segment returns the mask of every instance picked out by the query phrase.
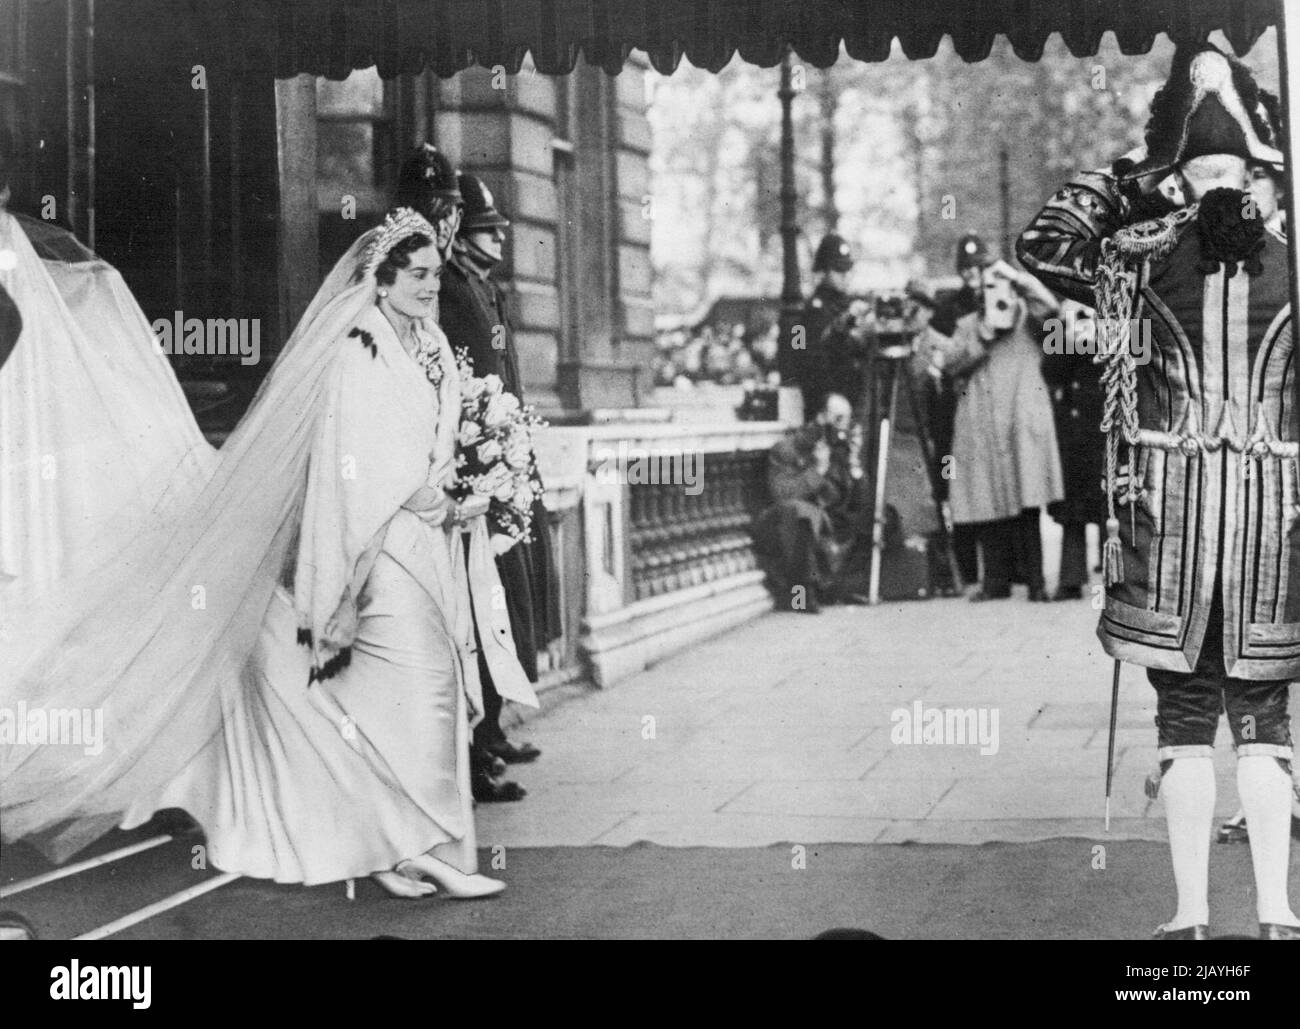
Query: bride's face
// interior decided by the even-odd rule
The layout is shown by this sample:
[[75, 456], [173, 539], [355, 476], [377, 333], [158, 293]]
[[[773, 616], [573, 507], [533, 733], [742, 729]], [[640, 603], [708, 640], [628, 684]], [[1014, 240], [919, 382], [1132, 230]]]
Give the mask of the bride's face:
[[433, 244], [411, 253], [408, 267], [397, 269], [394, 283], [387, 287], [388, 295], [387, 300], [398, 313], [407, 317], [420, 319], [438, 316], [437, 306], [443, 263], [438, 249]]

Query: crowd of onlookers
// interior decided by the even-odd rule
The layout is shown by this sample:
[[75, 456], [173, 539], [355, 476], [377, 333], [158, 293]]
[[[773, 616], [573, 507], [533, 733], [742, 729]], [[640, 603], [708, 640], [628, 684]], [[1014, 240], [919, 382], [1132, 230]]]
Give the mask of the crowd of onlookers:
[[719, 318], [702, 325], [662, 331], [658, 334], [654, 373], [656, 386], [690, 389], [699, 383], [752, 386], [777, 384], [778, 327], [775, 319], [750, 326], [742, 322]]

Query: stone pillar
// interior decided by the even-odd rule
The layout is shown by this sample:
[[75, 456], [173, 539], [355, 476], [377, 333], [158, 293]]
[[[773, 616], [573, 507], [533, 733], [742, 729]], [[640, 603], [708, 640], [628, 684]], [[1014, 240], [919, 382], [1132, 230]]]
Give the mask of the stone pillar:
[[434, 86], [432, 139], [463, 169], [479, 174], [494, 193], [499, 208], [512, 220], [504, 262], [496, 275], [508, 293], [527, 399], [554, 420], [573, 420], [599, 409], [636, 407], [649, 397], [653, 325], [650, 272], [648, 155], [650, 143], [643, 75], [646, 64], [633, 62], [616, 79], [582, 62], [569, 77], [551, 78], [526, 70], [512, 77], [500, 70], [472, 68]]
[[557, 237], [557, 203], [553, 149], [556, 131], [557, 80], [526, 71], [512, 77], [499, 70], [472, 68], [435, 84], [433, 142], [445, 151], [458, 166], [481, 177], [493, 193], [498, 208], [511, 219], [502, 266], [493, 274], [507, 291], [527, 400], [546, 412], [560, 407], [555, 388], [559, 333]]
[[652, 290], [653, 278], [650, 248], [654, 203], [649, 174], [649, 159], [652, 137], [648, 118], [645, 75], [650, 65], [639, 51], [630, 57], [623, 71], [616, 79], [617, 188], [619, 197], [617, 227], [619, 273], [618, 280], [618, 298], [621, 317], [617, 341], [618, 359], [624, 366], [638, 369], [635, 384], [637, 405], [645, 404], [653, 388], [651, 373], [654, 353], [654, 311]]
[[568, 329], [576, 336], [576, 347], [567, 348], [559, 364], [558, 387], [566, 407], [592, 411], [638, 407], [652, 390], [649, 372], [653, 340], [648, 216], [653, 212], [648, 173], [649, 134], [642, 63], [632, 62], [615, 79], [596, 68], [580, 63], [572, 78], [574, 167], [577, 194], [576, 231], [569, 236], [576, 246], [575, 261], [568, 266], [575, 279], [575, 312]]
[[275, 79], [277, 138], [280, 210], [280, 236], [278, 258], [280, 339], [286, 341], [320, 286], [319, 249], [319, 222], [316, 187], [317, 131], [315, 78], [305, 74], [289, 79]]

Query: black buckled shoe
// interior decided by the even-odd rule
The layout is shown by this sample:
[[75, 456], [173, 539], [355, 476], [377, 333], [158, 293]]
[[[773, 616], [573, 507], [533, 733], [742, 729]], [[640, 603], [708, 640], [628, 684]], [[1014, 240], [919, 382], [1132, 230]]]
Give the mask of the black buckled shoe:
[[526, 790], [515, 781], [500, 781], [483, 772], [472, 772], [471, 777], [472, 796], [475, 801], [481, 803], [492, 803], [513, 802], [521, 800], [526, 796]]
[[981, 587], [969, 595], [969, 601], [977, 603], [986, 602], [988, 601], [1009, 599], [1011, 595], [1010, 587], [1005, 590], [988, 591]]
[[509, 740], [503, 740], [485, 745], [485, 749], [495, 757], [508, 764], [515, 764], [528, 763], [537, 759], [541, 754], [540, 749], [528, 742], [521, 745], [512, 744]]
[[492, 777], [497, 777], [505, 773], [507, 769], [506, 763], [483, 747], [472, 744], [470, 750], [470, 764], [472, 772], [485, 774]]
[[1274, 923], [1260, 923], [1260, 940], [1300, 940], [1300, 926]]
[[1249, 837], [1245, 814], [1241, 814], [1224, 822], [1218, 830], [1217, 839], [1218, 843], [1249, 843]]
[[1191, 926], [1175, 929], [1171, 929], [1164, 925], [1158, 926], [1153, 935], [1153, 939], [1160, 940], [1208, 940], [1208, 924], [1197, 924]]

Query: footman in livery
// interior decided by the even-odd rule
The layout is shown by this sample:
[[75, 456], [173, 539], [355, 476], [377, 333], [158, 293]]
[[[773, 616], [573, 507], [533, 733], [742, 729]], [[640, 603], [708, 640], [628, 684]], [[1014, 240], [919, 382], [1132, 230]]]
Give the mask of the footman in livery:
[[[1099, 635], [1111, 657], [1145, 666], [1157, 695], [1159, 754], [1178, 904], [1174, 918], [1156, 932], [1162, 938], [1206, 938], [1208, 920], [1208, 860], [1215, 801], [1213, 746], [1219, 715], [1225, 710], [1238, 757], [1238, 785], [1249, 823], [1261, 937], [1300, 939], [1300, 923], [1287, 900], [1292, 744], [1287, 709], [1288, 680], [1300, 677], [1300, 499], [1297, 489], [1297, 395], [1287, 246], [1266, 226], [1249, 197], [1248, 162], [1283, 164], [1262, 91], [1244, 66], [1209, 45], [1177, 52], [1169, 80], [1155, 98], [1144, 147], [1103, 171], [1079, 175], [1057, 193], [1021, 236], [1017, 250], [1026, 268], [1059, 293], [1097, 307], [1104, 372], [1108, 523], [1104, 552], [1107, 588]], [[1138, 362], [1128, 336], [1131, 323], [1150, 321], [1151, 361]], [[1166, 203], [1170, 213], [1149, 218]]]

